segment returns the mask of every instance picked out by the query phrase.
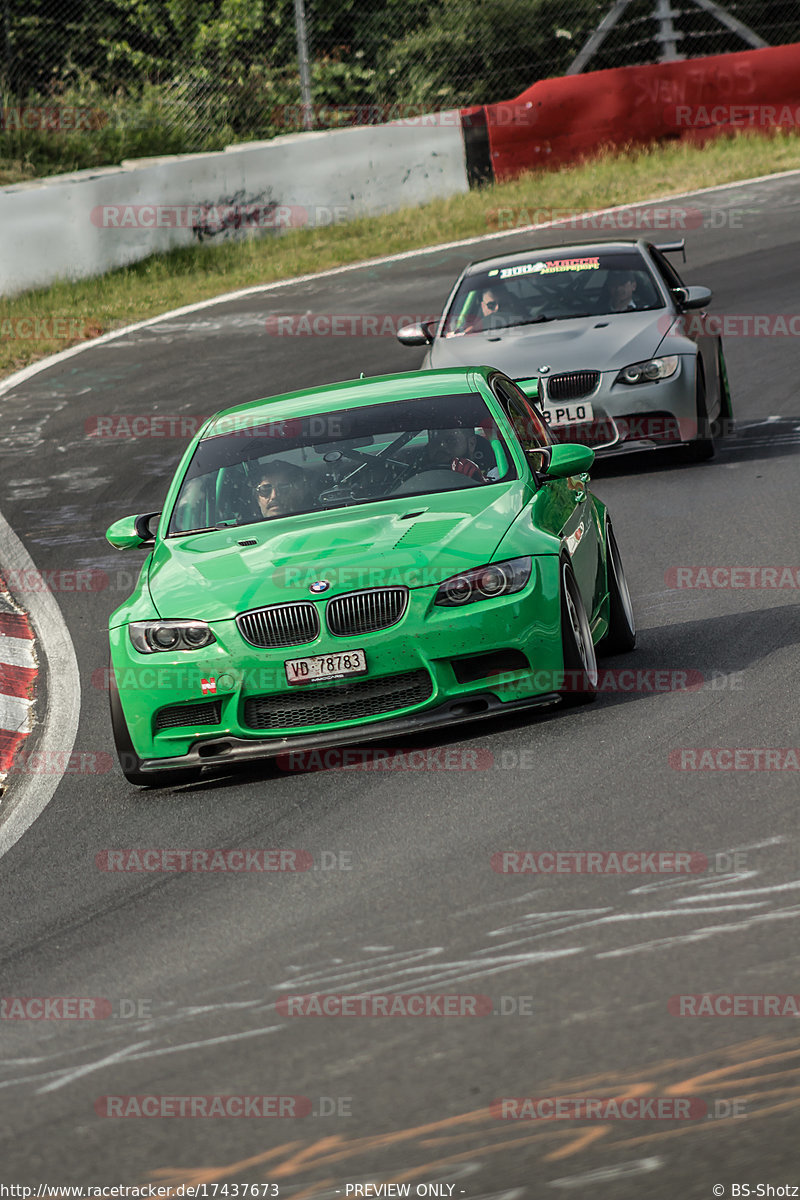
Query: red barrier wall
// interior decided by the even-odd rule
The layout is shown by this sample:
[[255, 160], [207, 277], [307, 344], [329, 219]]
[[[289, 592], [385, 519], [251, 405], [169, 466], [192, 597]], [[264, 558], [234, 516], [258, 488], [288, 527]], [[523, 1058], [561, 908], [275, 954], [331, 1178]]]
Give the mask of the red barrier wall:
[[[615, 69], [539, 81], [514, 100], [485, 107], [491, 163], [496, 180], [509, 179], [528, 169], [564, 165], [595, 153], [602, 147], [689, 137], [695, 141], [740, 129], [800, 128], [800, 43], [685, 61]], [[482, 111], [462, 110], [465, 127]]]

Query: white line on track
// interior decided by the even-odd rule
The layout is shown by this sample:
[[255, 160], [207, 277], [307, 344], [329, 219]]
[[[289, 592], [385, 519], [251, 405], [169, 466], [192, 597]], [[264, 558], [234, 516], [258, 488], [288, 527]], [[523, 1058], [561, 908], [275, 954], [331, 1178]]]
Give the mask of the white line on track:
[[[57, 603], [50, 592], [31, 593], [28, 606], [48, 668], [46, 678], [48, 701], [43, 726], [41, 750], [68, 759], [76, 738], [80, 709], [80, 683], [74, 647]], [[77, 355], [149, 326], [231, 301], [389, 263], [400, 262], [474, 244], [497, 241], [528, 232], [556, 228], [567, 223], [561, 219], [424, 247], [247, 288], [190, 304], [100, 336], [45, 358], [0, 381], [0, 397], [47, 369]], [[0, 857], [12, 846], [39, 815], [53, 795], [61, 776], [57, 775], [25, 775], [14, 790], [13, 804], [4, 820], [0, 821]], [[689, 191], [660, 196], [580, 214], [586, 219], [657, 204], [799, 176], [799, 169]], [[37, 570], [21, 542], [0, 513], [0, 563], [6, 567], [17, 565], [26, 570]]]

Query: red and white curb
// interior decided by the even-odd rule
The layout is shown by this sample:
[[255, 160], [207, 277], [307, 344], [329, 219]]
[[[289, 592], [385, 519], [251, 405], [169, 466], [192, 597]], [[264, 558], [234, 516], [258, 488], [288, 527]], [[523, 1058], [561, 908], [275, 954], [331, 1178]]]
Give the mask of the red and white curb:
[[[68, 761], [77, 735], [81, 703], [81, 680], [74, 648], [60, 609], [51, 590], [27, 591], [23, 605], [7, 588], [5, 579], [37, 570], [27, 550], [0, 512], [0, 793], [0, 858], [11, 849], [46, 808], [64, 772], [16, 769], [26, 740], [34, 729], [41, 761], [59, 763]], [[40, 686], [46, 678], [46, 689]]]
[[0, 790], [18, 752], [33, 728], [34, 718], [33, 706], [35, 698], [38, 667], [34, 650], [34, 633], [26, 614], [13, 607], [5, 593], [0, 592]]

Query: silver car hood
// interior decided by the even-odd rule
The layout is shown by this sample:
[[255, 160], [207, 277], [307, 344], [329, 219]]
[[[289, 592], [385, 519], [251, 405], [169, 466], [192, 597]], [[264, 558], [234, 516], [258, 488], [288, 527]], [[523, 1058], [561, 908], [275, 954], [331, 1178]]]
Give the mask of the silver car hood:
[[576, 318], [436, 339], [430, 349], [430, 368], [478, 364], [491, 364], [516, 379], [538, 376], [542, 367], [548, 365], [550, 374], [580, 370], [618, 370], [635, 362], [647, 360], [655, 355], [673, 318], [667, 309], [633, 312], [589, 318]]

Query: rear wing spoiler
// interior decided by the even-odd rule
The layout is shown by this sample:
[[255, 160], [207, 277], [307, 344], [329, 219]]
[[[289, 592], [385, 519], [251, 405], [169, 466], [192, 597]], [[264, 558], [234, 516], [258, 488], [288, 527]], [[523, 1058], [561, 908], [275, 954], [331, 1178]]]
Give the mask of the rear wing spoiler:
[[678, 241], [667, 243], [656, 244], [655, 248], [663, 253], [681, 253], [683, 257], [683, 262], [686, 263], [685, 242], [685, 238]]

